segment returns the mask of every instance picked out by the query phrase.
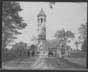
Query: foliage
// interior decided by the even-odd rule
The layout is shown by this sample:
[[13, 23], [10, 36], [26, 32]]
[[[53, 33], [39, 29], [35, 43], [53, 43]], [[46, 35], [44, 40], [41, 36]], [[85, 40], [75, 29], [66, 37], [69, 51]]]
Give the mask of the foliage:
[[75, 34], [70, 31], [66, 31], [66, 33], [64, 29], [61, 30], [59, 30], [55, 33], [55, 37], [58, 38], [74, 38], [75, 36], [73, 35]]
[[70, 31], [67, 31], [66, 34], [67, 37], [70, 38], [74, 38], [75, 36], [73, 35], [75, 34]]
[[2, 48], [5, 48], [8, 43], [12, 41], [12, 39], [17, 38], [13, 36], [16, 34], [20, 34], [22, 33], [18, 32], [18, 29], [22, 29], [25, 28], [26, 24], [24, 23], [23, 22], [22, 16], [21, 18], [18, 13], [22, 10], [20, 7], [20, 6], [17, 2], [9, 1], [3, 1], [2, 4]]
[[66, 44], [69, 38], [74, 38], [75, 36], [73, 35], [75, 34], [70, 31], [65, 31], [63, 28], [62, 30], [58, 30], [55, 34], [55, 36], [58, 40], [59, 39], [60, 44], [61, 48], [61, 52], [64, 54], [66, 47], [67, 49], [67, 44]]
[[4, 62], [12, 60], [16, 58], [15, 55], [11, 54], [14, 53], [10, 50], [6, 48], [3, 48], [2, 51], [2, 62]]
[[18, 42], [20, 43], [15, 43], [17, 44], [13, 45], [13, 48], [17, 49], [18, 48], [22, 48], [20, 49], [28, 47], [27, 46], [27, 44], [23, 42]]
[[76, 48], [78, 49], [78, 45], [81, 43], [77, 41], [75, 41]]
[[27, 45], [27, 44], [22, 42], [18, 42], [20, 43], [16, 43], [15, 46], [14, 44], [11, 50], [9, 50], [5, 48], [3, 48], [2, 53], [2, 57], [3, 61], [6, 61], [4, 62], [11, 60], [24, 57], [27, 57], [27, 47], [26, 49]]
[[13, 51], [16, 52], [17, 57], [18, 56], [20, 56], [23, 55], [21, 56], [25, 55], [26, 50], [27, 46], [27, 44], [22, 42], [18, 42], [20, 43], [16, 43], [13, 47]]
[[33, 49], [37, 47], [36, 45], [31, 45], [32, 50]]
[[63, 28], [62, 30], [58, 30], [55, 34], [55, 36], [56, 38], [62, 40], [60, 41], [64, 43], [65, 42], [66, 43], [67, 42], [69, 38], [74, 38], [75, 37], [74, 33], [73, 33], [70, 31], [65, 31]]
[[[37, 47], [36, 45], [32, 45], [30, 47], [27, 46], [27, 44], [23, 42], [16, 43], [15, 45], [14, 44], [11, 50], [9, 50], [5, 48], [4, 47], [2, 51], [4, 52], [2, 53], [2, 60], [3, 60], [3, 62], [9, 61], [14, 59], [18, 59], [18, 58], [25, 58], [26, 57], [34, 56], [35, 55], [35, 51], [36, 51]], [[29, 49], [28, 48], [29, 48]]]
[[87, 23], [85, 24], [81, 24], [80, 28], [79, 29], [79, 30], [80, 35], [81, 33], [80, 38], [84, 40], [82, 46], [82, 51], [86, 51], [87, 49]]
[[79, 32], [84, 40], [85, 39], [87, 38], [87, 23], [85, 24], [81, 24], [80, 29], [79, 27]]
[[85, 39], [82, 45], [82, 51], [88, 52], [87, 51], [87, 39]]
[[59, 30], [55, 33], [55, 37], [59, 39], [60, 38], [64, 38], [65, 36], [65, 30], [63, 29], [64, 30]]

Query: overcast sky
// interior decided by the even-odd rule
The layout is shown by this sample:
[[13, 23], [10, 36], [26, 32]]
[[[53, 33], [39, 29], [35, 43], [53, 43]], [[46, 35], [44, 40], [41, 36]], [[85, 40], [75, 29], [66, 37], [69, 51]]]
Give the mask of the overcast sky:
[[47, 39], [53, 39], [54, 37], [55, 32], [58, 30], [62, 29], [63, 27], [67, 30], [71, 30], [73, 32], [77, 34], [78, 32], [78, 27], [81, 26], [79, 25], [83, 23], [83, 24], [87, 22], [87, 3], [82, 3], [84, 2], [80, 3], [62, 2], [56, 2], [54, 8], [52, 9], [50, 9], [49, 4], [48, 2], [20, 2], [21, 8], [24, 10], [19, 13], [21, 17], [22, 16], [23, 18], [25, 23], [27, 23], [27, 27], [24, 29], [22, 31], [23, 34], [18, 36], [18, 39], [16, 40], [17, 42], [21, 41], [25, 42], [30, 43], [31, 38], [34, 36], [36, 36], [37, 30], [37, 23], [38, 25], [37, 19], [37, 15], [40, 11], [42, 7], [44, 11], [47, 16], [46, 29], [47, 31], [46, 36], [47, 34]]

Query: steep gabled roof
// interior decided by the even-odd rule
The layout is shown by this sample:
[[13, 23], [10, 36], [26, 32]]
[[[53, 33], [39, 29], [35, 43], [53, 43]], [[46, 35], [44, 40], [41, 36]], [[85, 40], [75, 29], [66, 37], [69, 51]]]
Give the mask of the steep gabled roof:
[[53, 40], [49, 40], [47, 41], [46, 39], [46, 46], [48, 46], [48, 48], [56, 48], [59, 44], [59, 40], [55, 39]]
[[45, 14], [43, 9], [41, 7], [41, 10], [37, 16], [37, 17], [42, 16], [46, 17], [46, 14]]

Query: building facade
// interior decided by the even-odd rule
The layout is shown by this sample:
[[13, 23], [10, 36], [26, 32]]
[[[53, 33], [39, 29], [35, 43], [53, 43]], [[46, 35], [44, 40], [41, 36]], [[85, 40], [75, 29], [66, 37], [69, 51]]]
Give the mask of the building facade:
[[[37, 16], [38, 25], [37, 23], [38, 27], [37, 25], [38, 28], [37, 29], [38, 33], [37, 37], [38, 35], [37, 39], [38, 43], [37, 45], [37, 49], [38, 55], [43, 56], [49, 57], [51, 54], [51, 56], [55, 56], [62, 57], [63, 55], [67, 55], [67, 51], [63, 49], [66, 48], [62, 46], [66, 45], [64, 43], [59, 43], [62, 41], [61, 40], [57, 40], [58, 42], [50, 43], [50, 42], [46, 40], [46, 18], [47, 18], [46, 14], [45, 14], [43, 9], [42, 8]], [[64, 44], [65, 45], [61, 45], [63, 44]], [[64, 42], [63, 40], [62, 42]], [[55, 40], [55, 41], [56, 41], [56, 40]]]

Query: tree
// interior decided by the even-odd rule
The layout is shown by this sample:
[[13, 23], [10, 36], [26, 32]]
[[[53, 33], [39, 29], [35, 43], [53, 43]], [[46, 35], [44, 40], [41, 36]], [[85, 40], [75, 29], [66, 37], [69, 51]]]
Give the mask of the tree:
[[70, 31], [68, 31], [64, 34], [66, 34], [66, 37], [70, 38], [74, 38], [75, 36], [73, 35], [75, 34]]
[[73, 35], [75, 34], [70, 31], [65, 31], [63, 28], [62, 30], [58, 30], [55, 34], [55, 37], [59, 39], [62, 39], [67, 42], [68, 38], [74, 38], [75, 36]]
[[55, 37], [59, 39], [60, 38], [64, 38], [65, 37], [64, 33], [65, 35], [65, 30], [63, 28], [62, 30], [58, 30], [55, 34]]
[[75, 43], [77, 49], [78, 51], [79, 42], [77, 40]]
[[82, 38], [85, 39], [87, 38], [87, 23], [85, 24], [81, 24], [81, 26], [79, 28], [79, 33], [80, 33]]
[[85, 39], [82, 45], [82, 51], [85, 51], [86, 53], [87, 49], [87, 39]]
[[75, 36], [73, 35], [75, 34], [70, 31], [65, 31], [63, 28], [62, 30], [58, 30], [55, 34], [55, 36], [58, 40], [59, 38], [60, 44], [62, 47], [61, 49], [64, 54], [66, 48], [67, 44], [66, 44], [69, 38], [74, 38]]
[[22, 33], [18, 32], [19, 29], [22, 29], [26, 27], [26, 25], [27, 24], [23, 23], [23, 21], [22, 17], [19, 16], [19, 12], [23, 10], [21, 9], [19, 3], [11, 1], [3, 1], [2, 4], [2, 48], [5, 48], [8, 44], [10, 42], [14, 39], [15, 39], [17, 38], [13, 35], [20, 34]]
[[18, 56], [16, 57], [20, 56], [24, 56], [26, 51], [27, 44], [23, 42], [18, 42], [20, 43], [15, 43], [17, 44], [13, 45], [13, 49], [12, 47], [14, 55]]
[[37, 44], [37, 39], [38, 41], [37, 37], [33, 36], [31, 40], [34, 44]]
[[83, 39], [83, 41], [82, 44], [83, 42], [82, 47], [82, 51], [86, 51], [87, 49], [87, 23], [85, 24], [81, 24], [80, 28], [79, 26], [80, 39]]

